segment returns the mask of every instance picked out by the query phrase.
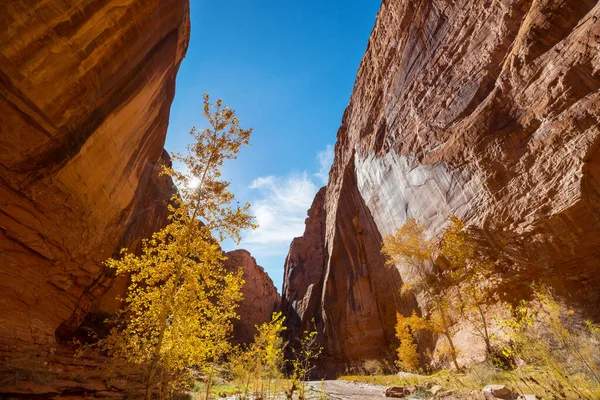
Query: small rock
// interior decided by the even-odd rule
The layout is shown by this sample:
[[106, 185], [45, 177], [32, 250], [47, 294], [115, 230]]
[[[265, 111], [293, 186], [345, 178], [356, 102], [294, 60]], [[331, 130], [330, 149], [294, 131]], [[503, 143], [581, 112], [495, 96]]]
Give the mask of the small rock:
[[217, 386], [226, 385], [228, 382], [224, 379], [218, 376], [214, 376], [213, 379], [212, 385]]
[[434, 385], [435, 387], [435, 383], [431, 381], [426, 381], [423, 385], [424, 388], [427, 389], [431, 389]]
[[437, 399], [451, 396], [454, 394], [454, 390], [445, 390], [447, 391], [438, 392], [435, 396]]
[[397, 373], [397, 376], [401, 378], [413, 378], [418, 379], [423, 377], [422, 375], [411, 373], [402, 371]]
[[436, 395], [437, 393], [442, 391], [442, 386], [438, 385], [433, 385], [430, 389], [429, 387], [429, 391], [432, 395]]
[[513, 400], [518, 399], [518, 395], [504, 385], [489, 385], [484, 387], [482, 391], [485, 399], [492, 400], [500, 399], [505, 400]]
[[174, 400], [191, 400], [193, 399], [193, 395], [190, 393], [180, 393], [182, 394], [178, 394], [173, 397]]
[[532, 394], [522, 394], [517, 398], [520, 400], [538, 400], [537, 396]]
[[394, 386], [386, 389], [384, 393], [386, 398], [387, 397], [398, 398], [403, 398], [411, 393], [408, 388], [403, 387], [399, 386]]

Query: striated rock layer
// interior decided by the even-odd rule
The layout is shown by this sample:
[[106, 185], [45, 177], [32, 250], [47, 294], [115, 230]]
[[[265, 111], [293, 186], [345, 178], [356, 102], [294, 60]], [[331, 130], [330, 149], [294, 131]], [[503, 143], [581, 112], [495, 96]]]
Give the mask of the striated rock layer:
[[280, 310], [281, 298], [271, 279], [261, 266], [256, 263], [256, 261], [247, 250], [240, 249], [227, 252], [227, 259], [224, 266], [231, 272], [236, 272], [241, 268], [243, 272], [243, 278], [245, 282], [242, 288], [243, 299], [237, 311], [240, 317], [240, 320], [234, 320], [234, 325], [233, 336], [237, 342], [246, 343], [251, 343], [256, 332], [256, 326], [271, 321], [273, 312]]
[[189, 37], [189, 5], [187, 0], [152, 0], [102, 1], [11, 0], [3, 2], [0, 16], [0, 188], [0, 337], [2, 341], [18, 340], [30, 343], [50, 343], [78, 326], [83, 315], [94, 308], [106, 313], [118, 307], [110, 297], [101, 298], [111, 280], [106, 277], [102, 262], [122, 247], [137, 248], [140, 239], [163, 225], [166, 220], [166, 202], [173, 192], [172, 182], [158, 175], [159, 164], [170, 162], [163, 148], [178, 67], [185, 54]]
[[287, 334], [293, 338], [299, 337], [303, 331], [312, 328], [312, 320], [314, 319], [316, 325], [320, 306], [318, 301], [324, 279], [325, 263], [324, 241], [326, 216], [324, 210], [324, 203], [326, 187], [322, 187], [318, 192], [308, 212], [308, 217], [305, 222], [306, 226], [304, 236], [293, 239], [290, 250], [286, 258], [282, 291], [282, 312], [286, 315], [288, 328]]
[[[297, 328], [316, 318], [330, 362], [339, 365], [369, 358], [384, 358], [393, 337], [396, 310], [408, 312], [419, 304], [399, 300], [398, 293], [403, 280], [410, 280], [402, 265], [387, 269], [379, 253], [381, 238], [393, 232], [410, 217], [424, 221], [431, 236], [439, 232], [447, 215], [457, 214], [485, 234], [489, 247], [510, 252], [526, 267], [520, 282], [535, 280], [547, 282], [593, 317], [598, 318], [600, 270], [600, 4], [595, 0], [490, 0], [483, 3], [464, 0], [384, 0], [356, 78], [354, 90], [340, 127], [327, 189], [319, 193], [309, 213], [304, 237], [293, 240], [285, 268], [283, 308]], [[508, 275], [510, 290], [500, 293], [514, 299], [523, 294]]]

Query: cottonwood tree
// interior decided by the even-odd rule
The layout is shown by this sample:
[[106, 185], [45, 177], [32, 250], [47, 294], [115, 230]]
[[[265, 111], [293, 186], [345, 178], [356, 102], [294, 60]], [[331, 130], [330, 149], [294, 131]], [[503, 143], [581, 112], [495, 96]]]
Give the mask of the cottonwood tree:
[[202, 130], [193, 128], [190, 133], [194, 139], [185, 156], [176, 155], [174, 160], [182, 165], [182, 169], [166, 168], [164, 173], [171, 175], [177, 184], [180, 194], [174, 197], [170, 206], [170, 224], [143, 242], [141, 255], [137, 256], [123, 251], [120, 258], [108, 260], [107, 264], [119, 274], [128, 274], [131, 280], [120, 317], [120, 323], [103, 343], [109, 354], [131, 366], [143, 375], [145, 384], [145, 398], [150, 399], [157, 390], [161, 396], [189, 383], [186, 373], [191, 366], [204, 371], [231, 349], [228, 339], [232, 330], [231, 320], [237, 317], [235, 310], [242, 297], [240, 289], [243, 283], [241, 272], [228, 274], [222, 265], [225, 257], [219, 245], [227, 237], [239, 242], [241, 229], [256, 228], [249, 213], [249, 204], [234, 205], [234, 196], [229, 190], [230, 183], [221, 177], [221, 169], [225, 160], [235, 159], [241, 147], [249, 144], [252, 129], [241, 129], [234, 111], [218, 100], [215, 105], [210, 103], [208, 95], [204, 95], [203, 111], [211, 127]]
[[229, 360], [229, 367], [243, 394], [243, 398], [249, 398], [250, 393], [256, 398], [270, 398], [278, 393], [276, 381], [283, 377], [282, 371], [284, 360], [284, 342], [281, 334], [286, 328], [283, 324], [285, 319], [280, 311], [272, 314], [271, 322], [266, 322], [259, 326], [256, 326], [257, 332], [252, 343], [245, 347], [236, 349]]
[[286, 398], [291, 399], [297, 389], [298, 400], [303, 400], [306, 398], [305, 389], [305, 382], [310, 378], [311, 374], [315, 368], [315, 363], [322, 353], [323, 349], [319, 342], [318, 333], [315, 329], [315, 322], [313, 318], [308, 328], [303, 333], [299, 341], [297, 348], [292, 348], [292, 355], [291, 364], [292, 369], [291, 378], [291, 386], [286, 392]]
[[401, 314], [397, 312], [397, 322], [395, 326], [396, 336], [400, 342], [397, 352], [398, 358], [397, 364], [402, 370], [409, 371], [414, 371], [418, 369], [420, 356], [417, 350], [418, 345], [416, 336], [417, 332], [431, 329], [430, 323], [424, 318], [417, 315], [414, 310], [410, 317], [405, 317]]
[[[404, 286], [404, 290], [425, 293], [431, 306], [429, 319], [427, 328], [445, 337], [454, 366], [459, 369], [457, 361], [457, 351], [452, 339], [452, 326], [456, 315], [460, 315], [474, 327], [477, 334], [484, 340], [487, 352], [491, 353], [489, 323], [485, 307], [487, 296], [486, 285], [494, 274], [494, 263], [477, 242], [462, 220], [455, 216], [450, 216], [439, 240], [427, 238], [423, 225], [413, 219], [409, 219], [405, 224], [392, 235], [385, 238], [382, 253], [387, 256], [390, 264], [401, 263], [408, 267], [414, 281]], [[442, 257], [446, 261], [444, 267], [436, 266], [433, 259], [434, 254]], [[398, 324], [402, 325], [412, 317], [399, 316]], [[406, 345], [405, 354], [410, 353], [411, 346]], [[406, 341], [410, 338], [401, 329]], [[419, 329], [426, 329], [422, 323]]]
[[411, 278], [411, 282], [403, 286], [403, 292], [424, 293], [430, 305], [430, 320], [434, 331], [444, 336], [448, 343], [453, 364], [458, 371], [460, 368], [457, 361], [457, 352], [452, 338], [453, 334], [452, 329], [451, 309], [445, 295], [443, 278], [437, 269], [431, 267], [433, 263], [433, 255], [436, 248], [435, 240], [427, 238], [424, 226], [420, 223], [413, 219], [408, 219], [404, 225], [398, 229], [395, 233], [384, 238], [382, 253], [388, 258], [388, 265], [392, 266], [396, 263], [401, 263], [408, 268]]
[[455, 216], [448, 218], [449, 224], [444, 230], [442, 236], [440, 253], [449, 263], [446, 274], [448, 285], [456, 287], [456, 296], [452, 299], [454, 303], [452, 306], [457, 309], [461, 316], [473, 326], [477, 335], [484, 340], [488, 354], [492, 353], [491, 339], [489, 331], [489, 323], [486, 308], [486, 302], [488, 295], [487, 288], [495, 278], [494, 262], [475, 240], [472, 233], [467, 230], [464, 221]]

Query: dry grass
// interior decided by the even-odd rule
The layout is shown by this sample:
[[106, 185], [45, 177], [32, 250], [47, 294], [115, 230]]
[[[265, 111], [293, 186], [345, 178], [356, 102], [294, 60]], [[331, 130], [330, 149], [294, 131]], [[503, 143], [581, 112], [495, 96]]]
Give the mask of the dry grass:
[[572, 385], [559, 384], [566, 378], [557, 376], [555, 372], [531, 366], [527, 366], [511, 371], [500, 370], [487, 363], [474, 365], [464, 372], [460, 373], [453, 371], [444, 370], [428, 375], [422, 375], [402, 373], [395, 375], [348, 375], [337, 378], [342, 380], [367, 383], [385, 386], [419, 386], [429, 382], [440, 385], [446, 390], [454, 390], [458, 393], [469, 393], [480, 390], [487, 385], [494, 384], [502, 384], [519, 393], [526, 394], [535, 394], [538, 398], [551, 399], [600, 399], [600, 388], [596, 388], [596, 392], [582, 393], [572, 387], [580, 387], [577, 383], [585, 377], [575, 376], [568, 377]]

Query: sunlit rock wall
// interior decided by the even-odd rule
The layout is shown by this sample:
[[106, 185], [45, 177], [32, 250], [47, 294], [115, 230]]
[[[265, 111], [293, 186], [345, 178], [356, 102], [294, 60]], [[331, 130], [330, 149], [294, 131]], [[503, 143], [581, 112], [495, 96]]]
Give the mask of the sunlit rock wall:
[[[398, 291], [407, 273], [402, 265], [387, 269], [379, 253], [382, 237], [396, 230], [409, 217], [423, 221], [430, 235], [438, 234], [447, 215], [456, 214], [480, 231], [490, 249], [507, 253], [526, 268], [519, 277], [505, 275], [505, 285], [497, 290], [507, 299], [516, 299], [524, 293], [522, 285], [534, 280], [549, 283], [565, 298], [592, 318], [598, 318], [600, 275], [600, 127], [600, 4], [595, 0], [550, 1], [510, 0], [480, 2], [439, 0], [385, 0], [382, 5], [337, 136], [335, 156], [322, 206], [325, 217], [324, 233], [316, 235], [308, 222], [305, 237], [293, 241], [286, 266], [283, 300], [298, 325], [316, 315], [330, 365], [342, 365], [370, 358], [385, 358], [394, 334], [395, 310], [409, 312], [418, 302], [399, 299]], [[318, 258], [293, 259], [302, 243], [322, 237], [323, 266]], [[474, 344], [459, 331], [461, 350], [465, 355]], [[319, 282], [301, 276], [323, 270]], [[308, 308], [292, 304], [315, 304]], [[297, 274], [290, 280], [292, 267]]]
[[167, 200], [173, 192], [171, 182], [158, 176], [159, 164], [169, 160], [162, 153], [178, 67], [185, 54], [189, 37], [189, 5], [187, 0], [150, 0], [104, 1], [9, 0], [3, 2], [0, 16], [0, 339], [51, 344], [55, 337], [76, 327], [84, 314], [95, 306], [110, 309], [116, 305], [97, 303], [110, 282], [102, 263], [121, 247], [138, 246], [140, 238], [164, 224]]

